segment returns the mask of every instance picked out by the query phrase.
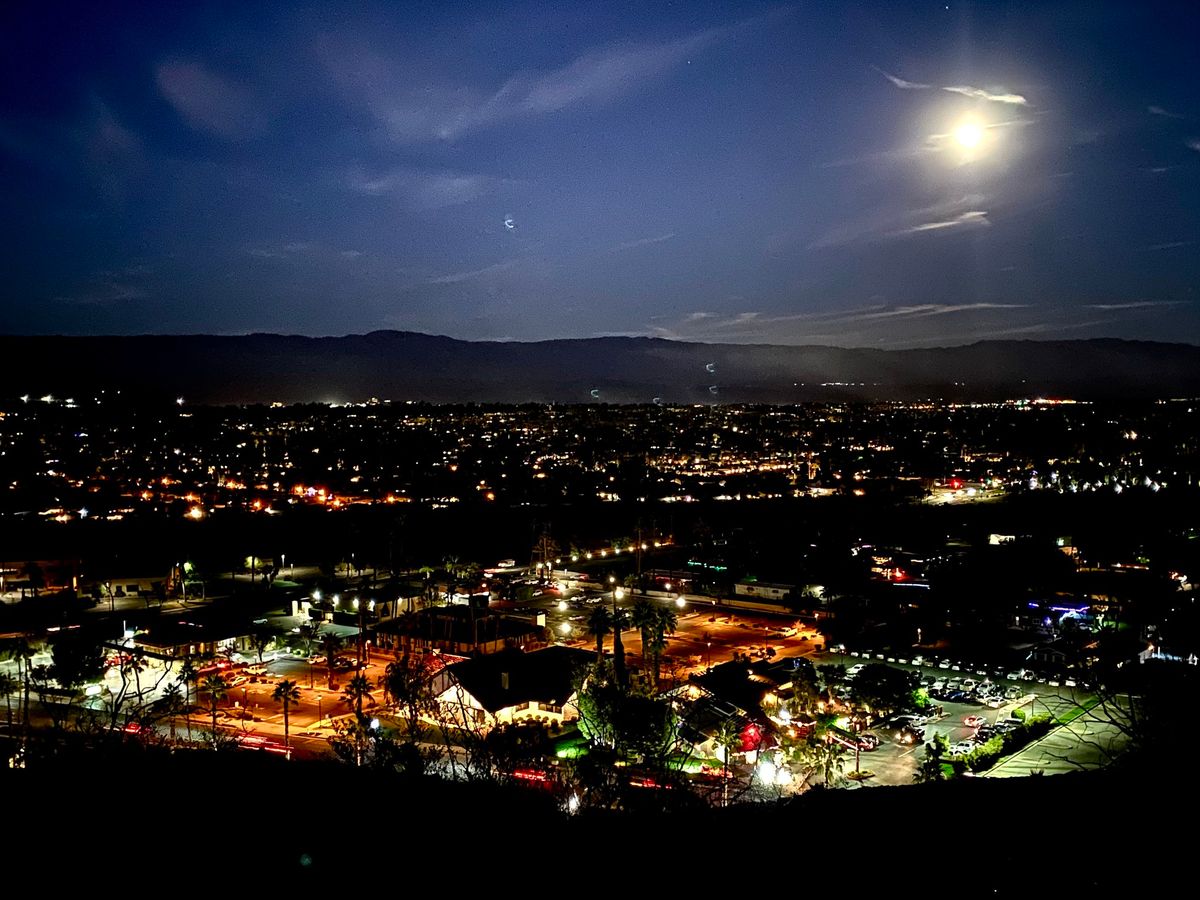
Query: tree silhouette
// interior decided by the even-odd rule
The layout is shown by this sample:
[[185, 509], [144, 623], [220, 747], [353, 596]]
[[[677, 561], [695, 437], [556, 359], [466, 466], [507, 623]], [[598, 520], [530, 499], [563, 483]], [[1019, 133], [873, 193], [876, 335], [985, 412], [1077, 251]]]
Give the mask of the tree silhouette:
[[274, 700], [282, 704], [285, 734], [285, 746], [290, 748], [289, 715], [289, 709], [291, 705], [300, 703], [300, 692], [296, 682], [284, 679], [278, 683], [272, 695]]
[[597, 667], [601, 666], [604, 658], [604, 638], [613, 632], [613, 616], [609, 609], [602, 604], [597, 604], [589, 615], [586, 623], [588, 632], [596, 638]]
[[342, 700], [352, 705], [358, 717], [362, 717], [363, 700], [371, 695], [372, 685], [369, 679], [360, 673], [350, 678], [343, 691]]
[[212, 724], [212, 739], [214, 750], [218, 745], [217, 713], [220, 703], [228, 697], [228, 684], [220, 675], [208, 675], [200, 685], [200, 691], [208, 696], [208, 701]]

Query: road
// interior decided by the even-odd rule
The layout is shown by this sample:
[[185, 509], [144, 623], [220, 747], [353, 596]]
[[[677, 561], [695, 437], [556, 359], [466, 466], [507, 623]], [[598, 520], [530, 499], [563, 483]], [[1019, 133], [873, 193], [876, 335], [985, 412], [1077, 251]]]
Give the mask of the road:
[[[769, 647], [778, 656], [809, 655], [824, 641], [811, 626], [801, 626], [796, 618], [745, 612], [718, 605], [712, 598], [696, 595], [668, 595], [658, 592], [647, 595], [652, 602], [672, 606], [678, 615], [677, 630], [668, 636], [662, 669], [665, 674], [674, 668], [676, 677], [683, 681], [688, 675], [733, 659], [735, 653], [763, 659]], [[572, 587], [562, 592], [551, 590], [521, 606], [521, 610], [544, 611], [548, 630], [563, 643], [594, 649], [595, 641], [587, 632], [587, 617], [597, 603], [613, 604], [613, 592]], [[622, 643], [630, 662], [639, 663], [642, 651], [640, 634], [635, 628], [622, 632]], [[617, 603], [618, 608], [629, 612], [640, 594], [626, 593]], [[611, 636], [604, 641], [607, 650], [613, 649]]]

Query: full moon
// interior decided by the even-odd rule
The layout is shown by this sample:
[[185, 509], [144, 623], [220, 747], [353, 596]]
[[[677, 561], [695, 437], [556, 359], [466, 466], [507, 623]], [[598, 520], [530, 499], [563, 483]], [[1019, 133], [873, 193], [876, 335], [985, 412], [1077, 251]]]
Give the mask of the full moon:
[[955, 141], [962, 147], [969, 150], [977, 148], [983, 140], [984, 133], [983, 129], [977, 122], [967, 121], [958, 125], [953, 132]]

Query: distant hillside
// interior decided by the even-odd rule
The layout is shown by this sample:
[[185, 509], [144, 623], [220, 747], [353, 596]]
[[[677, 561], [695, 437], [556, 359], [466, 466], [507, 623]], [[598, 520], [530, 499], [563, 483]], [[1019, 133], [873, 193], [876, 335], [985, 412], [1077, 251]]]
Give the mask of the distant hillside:
[[347, 402], [372, 398], [442, 402], [563, 402], [660, 403], [733, 402], [791, 403], [810, 400], [950, 398], [975, 399], [1044, 395], [1102, 398], [1191, 396], [1200, 393], [1200, 346], [1115, 340], [982, 342], [960, 347], [913, 350], [885, 350], [689, 343], [646, 338], [599, 338], [522, 343], [472, 342], [408, 332], [380, 331], [327, 339], [254, 333], [247, 336], [24, 337], [0, 336], [0, 395], [84, 394], [101, 387], [146, 396], [185, 396], [190, 402], [229, 403], [326, 401]]

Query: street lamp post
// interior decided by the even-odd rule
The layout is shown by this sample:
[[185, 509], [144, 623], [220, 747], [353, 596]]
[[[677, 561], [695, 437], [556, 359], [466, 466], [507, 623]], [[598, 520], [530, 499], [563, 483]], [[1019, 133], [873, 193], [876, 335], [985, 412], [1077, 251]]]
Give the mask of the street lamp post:
[[322, 694], [318, 693], [316, 695], [318, 706], [318, 715], [317, 726], [319, 726], [323, 718], [322, 699]]

